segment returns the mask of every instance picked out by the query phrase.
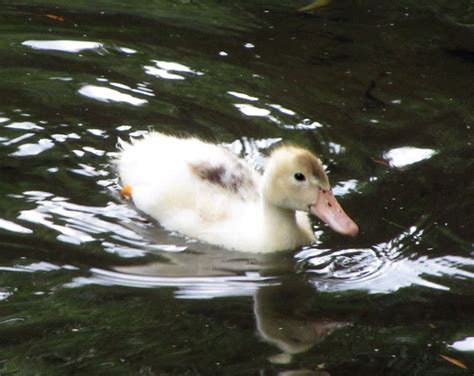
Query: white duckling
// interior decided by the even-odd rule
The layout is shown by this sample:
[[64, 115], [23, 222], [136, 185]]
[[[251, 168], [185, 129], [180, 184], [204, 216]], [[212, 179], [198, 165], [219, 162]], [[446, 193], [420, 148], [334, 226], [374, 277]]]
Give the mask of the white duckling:
[[320, 160], [307, 150], [292, 146], [282, 146], [272, 152], [263, 175], [258, 173], [244, 161], [238, 158], [225, 148], [193, 138], [178, 138], [153, 132], [143, 138], [129, 143], [121, 142], [121, 149], [115, 162], [123, 187], [123, 194], [131, 197], [137, 208], [155, 219], [168, 230], [176, 231], [193, 238], [229, 249], [247, 252], [268, 252], [292, 249], [311, 243], [315, 238], [307, 213], [313, 213], [338, 232], [353, 236], [358, 233], [358, 227], [344, 212], [334, 197]]

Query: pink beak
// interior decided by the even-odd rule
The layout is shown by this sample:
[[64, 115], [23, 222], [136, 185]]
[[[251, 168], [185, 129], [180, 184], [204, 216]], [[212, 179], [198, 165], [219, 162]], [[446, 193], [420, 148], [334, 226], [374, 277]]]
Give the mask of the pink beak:
[[348, 215], [344, 212], [331, 191], [321, 189], [317, 202], [311, 205], [310, 209], [311, 213], [317, 216], [334, 230], [345, 235], [354, 236], [358, 235], [359, 228]]

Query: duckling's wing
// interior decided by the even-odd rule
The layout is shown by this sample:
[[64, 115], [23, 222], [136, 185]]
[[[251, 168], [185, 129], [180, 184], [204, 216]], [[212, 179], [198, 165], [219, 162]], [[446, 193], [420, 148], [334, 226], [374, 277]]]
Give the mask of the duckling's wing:
[[260, 176], [248, 165], [226, 150], [222, 148], [221, 153], [221, 158], [210, 160], [197, 160], [188, 163], [191, 174], [202, 182], [210, 185], [215, 188], [219, 188], [237, 196], [244, 201], [256, 200], [259, 196], [259, 182]]

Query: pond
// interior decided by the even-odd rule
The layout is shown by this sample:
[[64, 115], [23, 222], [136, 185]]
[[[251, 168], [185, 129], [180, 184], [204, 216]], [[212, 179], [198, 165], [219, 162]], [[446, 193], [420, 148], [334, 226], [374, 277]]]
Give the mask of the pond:
[[[43, 375], [86, 374], [125, 375], [473, 375], [474, 363], [474, 182], [473, 134], [474, 120], [474, 7], [471, 1], [401, 1], [393, 2], [335, 0], [311, 12], [297, 11], [310, 0], [234, 1], [201, 0], [98, 1], [33, 0], [0, 2], [0, 172], [0, 374]], [[264, 255], [223, 250], [168, 231], [136, 209], [120, 196], [120, 183], [110, 161], [117, 149], [117, 140], [145, 135], [150, 129], [175, 135], [190, 135], [224, 145], [260, 169], [272, 147], [283, 141], [301, 145], [321, 156], [340, 203], [361, 228], [358, 238], [347, 238], [333, 232], [315, 219], [313, 224], [318, 242], [304, 248]]]

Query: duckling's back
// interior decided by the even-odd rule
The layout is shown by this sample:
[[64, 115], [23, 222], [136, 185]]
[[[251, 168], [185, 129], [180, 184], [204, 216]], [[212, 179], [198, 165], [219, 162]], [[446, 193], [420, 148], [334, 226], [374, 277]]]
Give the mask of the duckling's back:
[[[242, 231], [254, 232], [260, 221], [260, 175], [229, 151], [219, 146], [206, 143], [194, 138], [182, 139], [164, 135], [159, 133], [151, 133], [142, 139], [123, 144], [116, 161], [117, 169], [123, 185], [131, 186], [131, 196], [137, 208], [155, 218], [166, 228], [212, 243], [231, 248], [242, 248], [228, 243], [239, 243], [238, 233]], [[250, 243], [256, 240], [248, 239]]]

